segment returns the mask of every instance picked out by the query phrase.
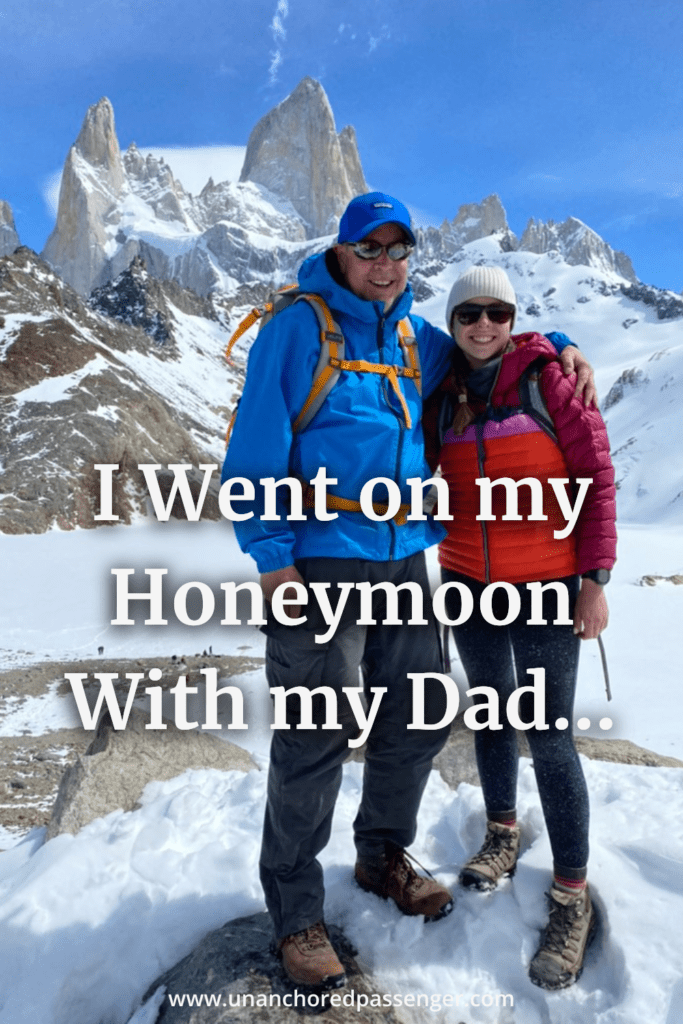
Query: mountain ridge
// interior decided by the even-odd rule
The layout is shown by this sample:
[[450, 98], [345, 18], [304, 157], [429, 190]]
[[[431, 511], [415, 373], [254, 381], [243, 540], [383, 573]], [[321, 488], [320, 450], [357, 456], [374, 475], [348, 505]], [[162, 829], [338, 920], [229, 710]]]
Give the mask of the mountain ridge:
[[[10, 205], [0, 202], [0, 305], [0, 437], [4, 454], [0, 464], [0, 532], [39, 532], [54, 527], [96, 526], [94, 464], [112, 462], [123, 466], [114, 483], [124, 522], [146, 514], [138, 463], [221, 462], [225, 427], [241, 385], [252, 332], [240, 339], [228, 368], [222, 355], [230, 332], [250, 309], [264, 302], [272, 288], [294, 281], [302, 259], [331, 245], [334, 233], [311, 238], [306, 208], [260, 181], [207, 182], [197, 196], [188, 192], [162, 158], [141, 155], [134, 143], [121, 153], [111, 104], [105, 98], [90, 108], [67, 158], [58, 219], [44, 252], [52, 264], [19, 247]], [[676, 321], [683, 317], [683, 297], [638, 282], [628, 261], [574, 217], [558, 225], [531, 220], [520, 239], [510, 229], [501, 199], [494, 194], [477, 203], [462, 204], [453, 218], [436, 227], [416, 228], [417, 245], [409, 268], [416, 312], [442, 327], [446, 296], [457, 274], [473, 263], [501, 265], [510, 275], [519, 297], [519, 330], [564, 330], [583, 348], [596, 367], [621, 485], [621, 516], [633, 521], [683, 518], [683, 463], [670, 444], [677, 431], [673, 406], [683, 375]], [[352, 127], [337, 133], [322, 86], [307, 79], [294, 106], [312, 104], [313, 135], [323, 129], [348, 188], [363, 172]], [[330, 226], [337, 213], [322, 196], [317, 210]], [[279, 145], [286, 116], [275, 133]], [[649, 476], [657, 463], [659, 479]]]

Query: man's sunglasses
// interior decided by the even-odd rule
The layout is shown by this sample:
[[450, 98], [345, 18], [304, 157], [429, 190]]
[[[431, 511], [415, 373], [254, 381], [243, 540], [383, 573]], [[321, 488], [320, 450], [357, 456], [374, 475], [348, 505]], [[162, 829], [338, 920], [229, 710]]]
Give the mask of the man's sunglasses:
[[492, 323], [503, 324], [511, 320], [514, 312], [511, 307], [499, 305], [485, 305], [473, 303], [466, 303], [456, 308], [453, 315], [456, 317], [460, 325], [467, 326], [474, 324], [479, 320], [484, 312]]
[[413, 251], [413, 245], [407, 242], [396, 242], [386, 246], [375, 242], [362, 241], [354, 243], [345, 243], [354, 253], [360, 259], [369, 261], [378, 259], [384, 250], [391, 261], [401, 261], [406, 259]]

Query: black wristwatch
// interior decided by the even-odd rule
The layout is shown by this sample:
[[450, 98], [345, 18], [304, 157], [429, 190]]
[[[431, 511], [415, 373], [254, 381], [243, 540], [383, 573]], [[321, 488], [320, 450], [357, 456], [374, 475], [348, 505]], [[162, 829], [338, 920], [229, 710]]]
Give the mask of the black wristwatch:
[[582, 579], [589, 579], [602, 586], [606, 585], [610, 581], [611, 575], [610, 570], [602, 568], [600, 569], [587, 570], [589, 571], [582, 573]]

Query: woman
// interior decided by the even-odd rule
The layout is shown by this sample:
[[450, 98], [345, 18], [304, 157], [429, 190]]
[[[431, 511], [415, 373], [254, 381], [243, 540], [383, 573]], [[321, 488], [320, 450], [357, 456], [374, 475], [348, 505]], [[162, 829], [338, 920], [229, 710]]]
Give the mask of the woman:
[[[487, 583], [512, 583], [521, 598], [521, 612], [506, 626], [492, 624], [478, 612], [452, 630], [470, 687], [495, 687], [504, 706], [516, 687], [531, 685], [530, 669], [545, 669], [545, 728], [530, 728], [527, 733], [553, 855], [553, 882], [549, 893], [550, 919], [529, 969], [532, 982], [548, 989], [564, 988], [579, 978], [585, 949], [596, 927], [587, 882], [589, 796], [571, 733], [580, 639], [596, 638], [608, 623], [604, 586], [615, 559], [615, 488], [606, 430], [598, 410], [583, 406], [561, 369], [555, 350], [540, 334], [510, 335], [516, 312], [516, 296], [507, 275], [498, 267], [476, 266], [455, 281], [448, 300], [447, 323], [456, 343], [453, 367], [424, 418], [428, 453], [436, 454], [449, 487], [451, 521], [439, 551], [443, 582], [466, 584], [474, 596], [474, 608]], [[487, 890], [514, 872], [521, 842], [516, 813], [517, 742], [514, 728], [507, 720], [501, 728], [486, 727], [475, 733], [476, 754], [488, 819], [484, 846], [466, 864], [460, 876], [463, 885]], [[506, 515], [507, 484], [492, 487], [492, 517], [480, 519], [480, 488], [474, 481], [483, 478], [541, 481], [544, 518], [538, 518], [538, 495], [531, 501], [533, 483], [519, 484], [517, 517]], [[580, 502], [581, 488], [559, 498], [550, 480], [567, 482], [591, 478], [575, 528], [568, 533], [566, 511]], [[544, 592], [543, 625], [529, 625], [531, 592], [525, 584], [535, 581], [560, 583]], [[495, 588], [492, 614], [497, 621], [505, 620], [509, 607], [507, 588]], [[570, 625], [554, 625], [564, 587], [569, 598]], [[535, 719], [530, 690], [520, 699], [520, 718], [526, 723]], [[448, 618], [457, 620], [460, 609], [460, 590], [449, 589]]]

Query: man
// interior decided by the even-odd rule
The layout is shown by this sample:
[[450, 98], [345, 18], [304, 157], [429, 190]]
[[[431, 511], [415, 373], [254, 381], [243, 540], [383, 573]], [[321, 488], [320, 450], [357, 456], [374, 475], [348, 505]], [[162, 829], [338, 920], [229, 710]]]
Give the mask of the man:
[[[291, 430], [308, 396], [321, 352], [316, 315], [306, 301], [297, 302], [269, 322], [252, 346], [245, 386], [223, 470], [223, 479], [240, 475], [254, 481], [257, 492], [253, 518], [234, 524], [239, 543], [256, 560], [267, 602], [281, 584], [330, 583], [333, 596], [339, 583], [418, 584], [425, 598], [423, 624], [383, 625], [387, 606], [381, 586], [373, 594], [374, 625], [361, 625], [358, 592], [352, 589], [334, 636], [319, 645], [314, 636], [327, 631], [310, 590], [305, 622], [290, 627], [271, 619], [267, 625], [266, 672], [270, 687], [333, 687], [338, 699], [338, 729], [321, 729], [325, 718], [322, 694], [313, 698], [315, 730], [296, 730], [300, 716], [289, 698], [288, 729], [274, 730], [260, 867], [262, 882], [285, 971], [296, 984], [334, 988], [344, 983], [344, 969], [328, 939], [323, 920], [324, 886], [318, 855], [328, 841], [344, 760], [357, 726], [344, 688], [358, 688], [361, 667], [370, 705], [376, 688], [384, 689], [366, 746], [363, 793], [354, 828], [357, 855], [355, 879], [362, 888], [394, 901], [402, 912], [437, 920], [452, 909], [452, 894], [435, 880], [417, 875], [404, 851], [414, 841], [419, 804], [434, 758], [447, 739], [448, 729], [408, 729], [413, 717], [410, 673], [441, 672], [441, 654], [430, 598], [423, 550], [440, 540], [444, 531], [435, 520], [373, 520], [362, 513], [357, 502], [364, 483], [379, 476], [397, 482], [404, 501], [409, 502], [408, 478], [428, 478], [421, 426], [422, 399], [434, 390], [448, 370], [453, 339], [416, 316], [409, 319], [420, 354], [421, 380], [410, 374], [391, 378], [387, 367], [405, 367], [396, 325], [409, 314], [413, 294], [407, 284], [408, 256], [415, 241], [406, 207], [391, 196], [376, 192], [353, 199], [342, 217], [336, 246], [305, 261], [299, 275], [300, 288], [323, 297], [344, 335], [348, 363], [309, 426], [298, 434]], [[322, 466], [336, 483], [328, 487], [328, 515], [288, 520], [284, 503], [279, 508], [279, 520], [264, 520], [258, 482], [262, 478], [313, 480]], [[425, 694], [425, 722], [437, 724], [444, 716], [443, 688], [436, 682]], [[399, 594], [399, 620], [410, 619], [408, 592]], [[389, 498], [377, 487], [372, 499], [380, 504]], [[295, 620], [303, 610], [292, 604], [287, 613]]]

